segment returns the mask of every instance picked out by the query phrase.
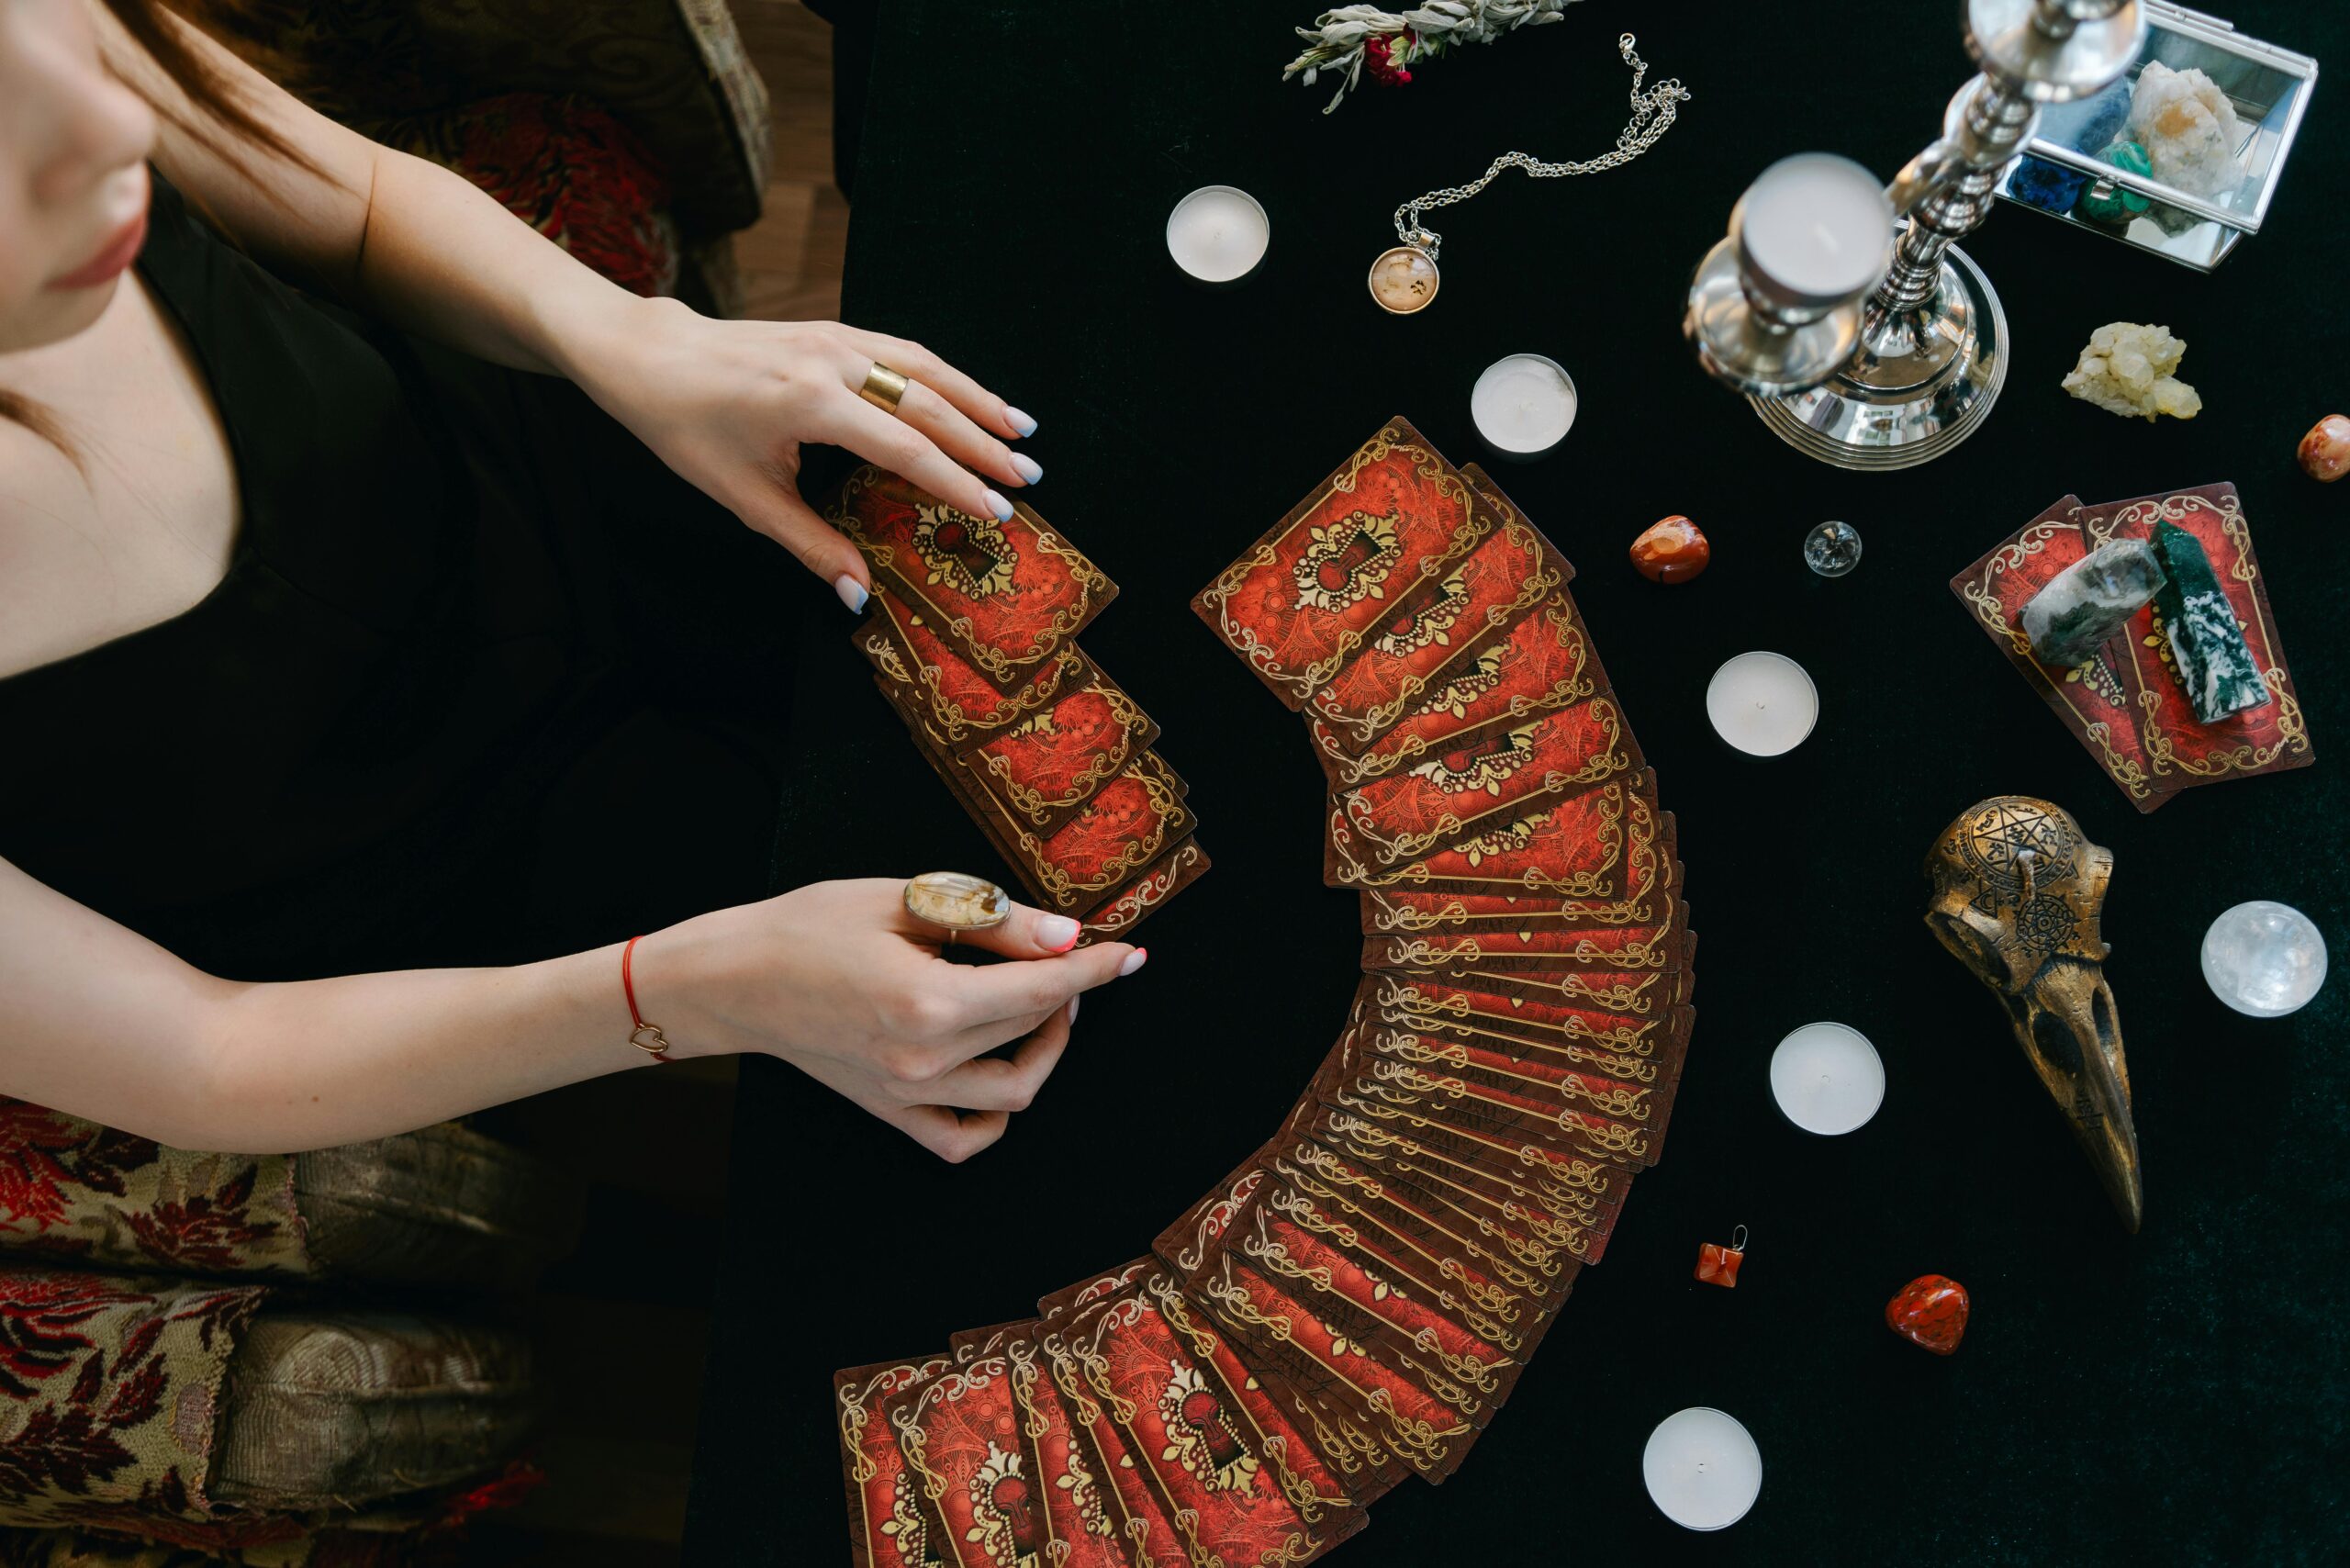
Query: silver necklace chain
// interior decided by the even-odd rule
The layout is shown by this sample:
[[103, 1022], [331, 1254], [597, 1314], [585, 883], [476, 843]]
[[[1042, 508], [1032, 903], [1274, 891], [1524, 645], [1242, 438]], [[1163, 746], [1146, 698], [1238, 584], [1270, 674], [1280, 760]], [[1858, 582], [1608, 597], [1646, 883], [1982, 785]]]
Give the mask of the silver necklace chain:
[[1535, 179], [1599, 173], [1628, 162], [1649, 149], [1673, 124], [1679, 105], [1693, 96], [1677, 78], [1663, 80], [1644, 93], [1642, 87], [1648, 65], [1634, 50], [1635, 36], [1628, 32], [1619, 37], [1619, 53], [1634, 72], [1629, 99], [1631, 118], [1610, 151], [1585, 162], [1544, 162], [1518, 151], [1498, 156], [1481, 177], [1471, 183], [1432, 191], [1400, 206], [1393, 215], [1398, 239], [1435, 258], [1441, 237], [1418, 224], [1423, 209], [1446, 207], [1472, 197], [1507, 168], [1523, 167]]

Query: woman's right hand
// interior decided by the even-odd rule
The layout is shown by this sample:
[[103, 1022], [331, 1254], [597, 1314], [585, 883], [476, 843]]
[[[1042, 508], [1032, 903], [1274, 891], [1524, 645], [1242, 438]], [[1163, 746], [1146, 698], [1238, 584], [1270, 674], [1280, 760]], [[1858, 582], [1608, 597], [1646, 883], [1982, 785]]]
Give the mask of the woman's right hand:
[[[870, 879], [814, 883], [762, 902], [713, 912], [644, 937], [632, 960], [640, 1004], [682, 1054], [760, 1051], [781, 1057], [952, 1162], [967, 1159], [1002, 1137], [1011, 1113], [1026, 1108], [1060, 1058], [1083, 991], [1141, 968], [1145, 950], [1118, 942], [1072, 951], [1080, 931], [1076, 921], [1016, 903], [1003, 924], [961, 935], [962, 945], [999, 955], [1003, 961], [965, 965], [941, 956], [946, 933], [906, 913], [902, 880]], [[1008, 1060], [984, 1054], [1016, 1040]]]

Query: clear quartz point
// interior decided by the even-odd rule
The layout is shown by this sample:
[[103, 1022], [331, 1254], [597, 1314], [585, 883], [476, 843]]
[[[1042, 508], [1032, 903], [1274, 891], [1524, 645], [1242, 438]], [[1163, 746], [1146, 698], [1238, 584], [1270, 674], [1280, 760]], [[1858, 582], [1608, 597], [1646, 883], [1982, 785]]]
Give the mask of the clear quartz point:
[[2053, 668], [2069, 668], [2083, 663], [2160, 589], [2165, 577], [2153, 547], [2142, 540], [2109, 541], [2055, 576], [2025, 604], [2020, 621], [2039, 663]]

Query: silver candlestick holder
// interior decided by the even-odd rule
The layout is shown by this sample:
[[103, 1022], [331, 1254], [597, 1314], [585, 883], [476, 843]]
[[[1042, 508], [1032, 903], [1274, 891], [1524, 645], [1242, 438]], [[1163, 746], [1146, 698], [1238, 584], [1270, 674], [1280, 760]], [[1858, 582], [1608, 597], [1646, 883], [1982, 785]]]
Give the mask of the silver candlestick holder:
[[[2001, 173], [2033, 134], [2042, 106], [2090, 95], [2121, 76], [2142, 50], [2148, 28], [2137, 0], [1966, 0], [1966, 46], [1982, 71], [1948, 105], [1942, 132], [1884, 189], [1889, 218], [1903, 219], [1885, 266], [1866, 277], [1853, 261], [1871, 247], [1861, 202], [1820, 198], [1781, 173], [1793, 159], [1769, 169], [1734, 208], [1729, 235], [1700, 263], [1689, 296], [1684, 329], [1707, 372], [1747, 396], [1764, 423], [1791, 445], [1822, 461], [1847, 469], [1897, 469], [1926, 462], [1957, 446], [1984, 420], [2000, 391], [2009, 361], [2005, 316], [1988, 278], [1954, 243], [1983, 223]], [[1757, 230], [1781, 238], [1758, 245]]]

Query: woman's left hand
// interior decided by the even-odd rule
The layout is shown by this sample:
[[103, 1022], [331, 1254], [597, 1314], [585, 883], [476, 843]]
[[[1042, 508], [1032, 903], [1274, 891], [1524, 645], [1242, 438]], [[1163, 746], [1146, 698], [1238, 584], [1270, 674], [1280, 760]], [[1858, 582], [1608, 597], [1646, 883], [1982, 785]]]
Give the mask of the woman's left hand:
[[[803, 442], [844, 446], [969, 514], [1009, 520], [1011, 505], [988, 481], [1022, 487], [1041, 478], [1040, 466], [1005, 443], [1034, 431], [1035, 421], [921, 345], [836, 323], [727, 320], [703, 317], [673, 299], [634, 299], [589, 362], [568, 367], [584, 389], [674, 469], [755, 529], [785, 545], [854, 610], [862, 608], [871, 582], [858, 550], [800, 498], [796, 486]], [[876, 362], [900, 373], [910, 382], [894, 416], [858, 395]]]

